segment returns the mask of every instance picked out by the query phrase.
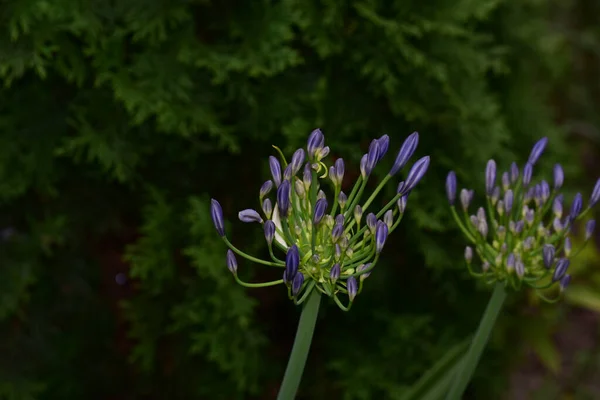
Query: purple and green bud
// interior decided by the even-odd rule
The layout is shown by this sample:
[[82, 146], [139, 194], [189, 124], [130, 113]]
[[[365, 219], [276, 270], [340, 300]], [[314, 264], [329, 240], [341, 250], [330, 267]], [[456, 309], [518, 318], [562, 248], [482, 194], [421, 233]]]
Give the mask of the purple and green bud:
[[559, 281], [566, 273], [570, 264], [570, 260], [566, 258], [562, 258], [557, 261], [556, 266], [556, 267], [553, 274], [552, 281], [555, 282]]
[[383, 220], [384, 222], [387, 226], [389, 230], [391, 230], [393, 225], [393, 212], [392, 210], [388, 210], [384, 215]]
[[270, 193], [273, 187], [273, 181], [269, 180], [265, 181], [267, 182], [264, 182], [260, 189], [260, 191], [259, 196], [261, 200]]
[[419, 136], [417, 132], [413, 132], [404, 142], [389, 173], [390, 177], [391, 176], [395, 175], [399, 170], [403, 168], [414, 153], [417, 147], [419, 140]]
[[350, 276], [346, 282], [347, 286], [348, 295], [351, 303], [352, 302], [353, 302], [357, 294], [358, 290], [358, 285], [355, 277], [354, 276]]
[[298, 248], [294, 243], [288, 250], [286, 255], [285, 266], [285, 272], [286, 270], [288, 280], [293, 279], [298, 271], [299, 263], [299, 253]]
[[338, 158], [335, 162], [334, 167], [335, 174], [335, 178], [336, 180], [338, 185], [341, 185], [343, 181], [345, 170], [345, 166], [344, 161], [342, 158]]
[[311, 166], [308, 162], [304, 167], [303, 176], [303, 183], [305, 187], [305, 190], [308, 191], [311, 185], [312, 181], [312, 170]]
[[318, 225], [320, 223], [324, 216], [328, 205], [326, 198], [322, 198], [317, 200], [314, 211], [313, 219], [313, 223], [314, 225]]
[[456, 175], [454, 171], [450, 171], [447, 176], [446, 183], [446, 194], [450, 205], [454, 205], [456, 198], [457, 182]]
[[512, 162], [510, 168], [510, 179], [512, 184], [516, 183], [519, 177], [519, 169], [516, 163], [517, 162]]
[[465, 260], [467, 264], [471, 264], [473, 257], [473, 250], [470, 246], [466, 246], [465, 248], [464, 255]]
[[384, 246], [387, 239], [388, 234], [389, 230], [387, 225], [382, 221], [378, 221], [377, 224], [375, 235], [376, 251], [376, 253], [380, 253], [382, 251]]
[[276, 187], [279, 187], [282, 181], [282, 174], [280, 162], [273, 156], [269, 156], [269, 163], [270, 169], [273, 179], [273, 181]]
[[360, 223], [363, 213], [363, 210], [361, 206], [360, 205], [356, 205], [353, 212], [354, 216], [355, 219], [357, 223]]
[[303, 149], [299, 147], [294, 153], [292, 157], [291, 161], [289, 165], [291, 168], [291, 175], [294, 176], [299, 172], [301, 167], [305, 160], [305, 153]]
[[523, 278], [525, 274], [525, 267], [523, 262], [519, 259], [515, 262], [515, 271], [517, 275], [519, 278]]
[[[362, 264], [358, 267], [357, 268], [357, 272], [359, 273], [370, 268], [371, 264], [372, 263], [367, 263], [369, 264]], [[368, 272], [360, 274], [360, 280], [361, 282], [365, 280], [371, 275], [371, 271]]]
[[338, 196], [338, 202], [340, 206], [341, 209], [344, 210], [348, 199], [346, 194], [342, 191], [341, 190]]
[[567, 258], [570, 254], [572, 249], [572, 245], [571, 240], [568, 236], [564, 240], [564, 253]]
[[506, 268], [508, 272], [510, 272], [514, 270], [515, 266], [515, 262], [516, 262], [514, 253], [510, 253], [507, 258], [506, 263]]
[[569, 284], [571, 280], [571, 276], [569, 274], [565, 274], [560, 280], [559, 283], [560, 291], [563, 292], [565, 291]]
[[530, 163], [526, 163], [525, 167], [523, 169], [523, 184], [525, 187], [529, 185], [531, 181], [533, 172], [533, 165]]
[[344, 232], [344, 226], [341, 224], [336, 223], [333, 228], [332, 231], [332, 241], [333, 243], [337, 243], [340, 239], [342, 236]]
[[268, 198], [264, 200], [262, 204], [262, 209], [267, 219], [270, 219], [272, 215], [273, 208], [272, 207], [272, 203], [270, 199]]
[[592, 207], [596, 205], [600, 199], [600, 179], [598, 179], [593, 189], [589, 202], [589, 207]]
[[369, 174], [367, 168], [368, 155], [366, 154], [361, 158], [360, 165], [360, 169], [362, 177], [365, 178], [370, 175]]
[[553, 204], [553, 211], [554, 215], [558, 218], [561, 218], [563, 213], [563, 206], [562, 202], [564, 196], [560, 195], [554, 199]]
[[465, 212], [468, 211], [469, 206], [474, 196], [474, 192], [473, 190], [461, 189], [460, 195], [460, 199], [462, 207]]
[[378, 140], [379, 146], [379, 150], [378, 154], [377, 161], [378, 162], [384, 157], [388, 150], [389, 146], [389, 136], [387, 135], [382, 135]]
[[366, 218], [366, 222], [368, 227], [372, 234], [375, 234], [376, 229], [378, 220], [374, 213], [369, 213]]
[[337, 263], [333, 265], [330, 271], [330, 280], [334, 283], [338, 280], [341, 272], [341, 268], [339, 263]]
[[490, 159], [487, 164], [485, 174], [485, 181], [486, 195], [491, 196], [494, 190], [496, 178], [496, 164], [494, 160]]
[[407, 201], [408, 195], [403, 195], [405, 196], [400, 197], [397, 202], [398, 209], [400, 214], [402, 214], [405, 212], [407, 205]]
[[367, 157], [365, 165], [365, 170], [366, 176], [369, 176], [377, 163], [379, 151], [379, 145], [376, 139], [375, 141], [372, 141], [367, 154]]
[[583, 204], [582, 197], [581, 193], [576, 193], [575, 197], [571, 206], [569, 218], [572, 221], [577, 218], [580, 214], [583, 207]]
[[315, 129], [310, 135], [308, 139], [307, 146], [307, 151], [309, 159], [314, 159], [317, 151], [324, 147], [324, 136], [320, 129]]
[[417, 161], [413, 166], [409, 172], [403, 189], [403, 193], [410, 192], [418, 183], [423, 177], [427, 171], [430, 161], [430, 156], [425, 156]]
[[294, 185], [295, 191], [298, 196], [300, 199], [304, 199], [306, 195], [306, 190], [304, 184], [299, 180], [295, 180]]
[[543, 263], [544, 264], [545, 268], [550, 269], [554, 263], [555, 252], [555, 248], [553, 245], [549, 244], [545, 244], [542, 249], [542, 253]]
[[237, 268], [238, 266], [236, 257], [232, 250], [228, 249], [226, 259], [227, 267], [231, 273], [235, 275], [237, 272]]
[[271, 220], [267, 220], [264, 224], [264, 232], [265, 238], [269, 246], [271, 246], [275, 235], [276, 229], [275, 223]]
[[534, 146], [530, 154], [528, 161], [529, 164], [534, 165], [538, 160], [542, 154], [545, 148], [548, 141], [547, 137], [543, 137], [545, 138], [540, 139]]
[[564, 182], [564, 172], [562, 166], [559, 164], [555, 164], [553, 168], [553, 173], [554, 189], [557, 190], [561, 188]]
[[586, 241], [590, 239], [595, 229], [596, 222], [594, 221], [596, 220], [590, 219], [592, 220], [588, 220], [585, 226], [585, 239]]
[[211, 199], [211, 217], [214, 225], [220, 237], [224, 237], [225, 233], [223, 213], [220, 203], [216, 199]]
[[251, 223], [255, 222], [262, 223], [263, 221], [259, 213], [256, 211], [252, 209], [246, 209], [239, 212], [238, 215], [239, 220], [246, 223]]
[[287, 217], [288, 215], [290, 204], [290, 191], [291, 193], [290, 183], [287, 179], [279, 185], [277, 192], [277, 204], [279, 211], [280, 217], [283, 218]]
[[292, 292], [293, 296], [297, 296], [299, 293], [301, 289], [304, 282], [304, 275], [300, 272], [299, 272], [295, 274], [295, 275], [292, 282]]
[[504, 172], [501, 177], [502, 187], [504, 191], [508, 190], [510, 187], [510, 178], [508, 172]]
[[504, 197], [504, 203], [505, 211], [508, 213], [510, 213], [512, 209], [513, 203], [514, 198], [513, 191], [509, 189], [509, 190], [506, 191]]

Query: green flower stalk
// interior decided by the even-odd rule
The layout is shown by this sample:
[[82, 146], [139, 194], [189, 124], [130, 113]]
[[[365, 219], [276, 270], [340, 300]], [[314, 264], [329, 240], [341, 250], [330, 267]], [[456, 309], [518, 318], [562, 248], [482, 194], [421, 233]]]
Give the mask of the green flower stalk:
[[[372, 141], [360, 164], [360, 175], [348, 195], [341, 190], [345, 177], [345, 162], [340, 158], [330, 165], [326, 160], [330, 150], [321, 131], [317, 128], [309, 136], [306, 149], [297, 149], [289, 162], [276, 146], [279, 157], [269, 156], [270, 179], [261, 186], [258, 198], [262, 213], [252, 209], [241, 210], [237, 216], [242, 222], [262, 224], [271, 260], [264, 260], [250, 255], [235, 247], [226, 236], [222, 209], [218, 201], [211, 200], [211, 214], [216, 230], [228, 247], [227, 266], [238, 283], [247, 287], [262, 287], [282, 284], [287, 287], [288, 296], [296, 305], [305, 303], [293, 349], [279, 397], [283, 399], [294, 398], [298, 386], [312, 337], [321, 295], [332, 298], [340, 309], [348, 311], [362, 290], [364, 281], [373, 272], [389, 235], [397, 228], [404, 215], [409, 194], [426, 173], [429, 163], [429, 156], [419, 159], [411, 168], [404, 182], [400, 182], [396, 195], [378, 211], [367, 212], [381, 190], [396, 173], [405, 166], [416, 150], [419, 135], [415, 132], [405, 140], [390, 171], [368, 197], [365, 191], [371, 173], [389, 149], [389, 137], [385, 135]], [[252, 262], [282, 269], [282, 279], [259, 283], [246, 283], [238, 277], [238, 264], [233, 253]]]
[[[564, 181], [563, 169], [558, 163], [554, 167], [552, 188], [546, 180], [533, 181], [533, 167], [543, 152], [548, 138], [543, 138], [535, 144], [521, 174], [516, 163], [512, 163], [508, 171], [502, 172], [498, 183], [496, 162], [489, 159], [485, 172], [485, 206], [474, 209], [471, 205], [475, 191], [463, 188], [459, 195], [459, 211], [456, 206], [457, 194], [457, 179], [453, 170], [447, 175], [446, 192], [454, 219], [470, 244], [465, 250], [465, 261], [470, 274], [495, 288], [468, 353], [446, 399], [455, 400], [460, 399], [474, 371], [507, 294], [527, 287], [533, 289], [539, 297], [548, 302], [557, 302], [571, 280], [568, 269], [571, 262], [591, 237], [596, 222], [589, 220], [585, 226], [586, 232], [584, 245], [573, 252], [570, 235], [574, 222], [582, 219], [600, 199], [600, 178], [596, 183], [587, 207], [583, 210], [583, 202], [581, 194], [576, 195], [566, 216], [563, 211], [564, 198], [560, 191]], [[475, 254], [480, 262], [480, 267], [475, 270]], [[548, 292], [555, 291], [556, 295], [549, 297]]]

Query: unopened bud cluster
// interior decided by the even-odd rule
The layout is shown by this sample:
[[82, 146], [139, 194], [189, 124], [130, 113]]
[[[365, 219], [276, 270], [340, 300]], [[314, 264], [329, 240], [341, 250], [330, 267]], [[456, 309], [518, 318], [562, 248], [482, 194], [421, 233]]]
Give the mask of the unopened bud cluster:
[[[495, 161], [489, 159], [485, 172], [485, 207], [471, 208], [474, 190], [462, 189], [457, 197], [457, 179], [453, 170], [447, 175], [446, 190], [453, 215], [464, 234], [474, 247], [466, 246], [465, 259], [471, 275], [483, 278], [487, 283], [504, 282], [516, 291], [524, 285], [534, 288], [539, 296], [550, 301], [541, 291], [558, 284], [561, 293], [570, 283], [569, 267], [571, 260], [577, 253], [572, 247], [570, 233], [574, 222], [581, 219], [600, 199], [600, 178], [597, 182], [585, 210], [581, 193], [576, 195], [567, 213], [563, 196], [560, 191], [564, 181], [563, 169], [558, 163], [554, 166], [552, 184], [544, 180], [532, 182], [533, 168], [547, 144], [547, 137], [535, 143], [527, 162], [520, 172], [516, 163], [512, 163], [508, 171], [498, 173]], [[589, 220], [585, 225], [585, 241], [589, 241], [595, 226], [595, 220]], [[475, 252], [481, 261], [481, 271], [475, 271], [472, 267]], [[462, 212], [462, 217], [456, 212], [457, 205]]]
[[[330, 151], [319, 128], [310, 134], [306, 148], [297, 149], [288, 162], [279, 150], [280, 160], [272, 155], [269, 159], [271, 178], [262, 185], [259, 191], [260, 212], [252, 209], [247, 209], [239, 212], [239, 220], [261, 224], [272, 260], [263, 260], [248, 255], [231, 244], [225, 234], [222, 208], [214, 198], [211, 203], [211, 215], [217, 231], [230, 249], [227, 255], [227, 266], [239, 283], [246, 286], [257, 287], [284, 283], [288, 288], [289, 297], [300, 305], [312, 290], [318, 290], [322, 293], [333, 298], [340, 308], [347, 311], [357, 295], [361, 291], [363, 283], [375, 266], [389, 235], [399, 224], [405, 211], [409, 193], [423, 177], [429, 165], [429, 156], [423, 157], [413, 165], [405, 181], [398, 185], [397, 194], [378, 212], [368, 212], [369, 207], [377, 195], [389, 180], [406, 165], [416, 149], [418, 142], [418, 133], [414, 133], [405, 140], [390, 171], [365, 201], [363, 197], [367, 182], [373, 170], [386, 153], [389, 145], [389, 137], [385, 135], [372, 141], [368, 151], [362, 158], [360, 164], [360, 175], [348, 195], [341, 189], [345, 176], [345, 163], [340, 157], [329, 166], [325, 160]], [[281, 280], [259, 284], [246, 284], [237, 277], [237, 262], [234, 253], [254, 262], [284, 268]], [[347, 307], [338, 298], [340, 292], [348, 296], [350, 303]], [[274, 254], [277, 249], [286, 255], [280, 259]]]

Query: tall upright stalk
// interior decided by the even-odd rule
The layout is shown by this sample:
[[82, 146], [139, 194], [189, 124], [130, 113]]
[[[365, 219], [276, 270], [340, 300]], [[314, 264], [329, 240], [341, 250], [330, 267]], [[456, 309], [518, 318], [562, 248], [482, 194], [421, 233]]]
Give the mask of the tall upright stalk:
[[463, 360], [461, 368], [458, 370], [449, 392], [446, 397], [446, 400], [460, 400], [470, 381], [488, 341], [489, 337], [504, 303], [506, 297], [506, 293], [504, 283], [498, 282], [495, 287], [482, 318], [478, 329], [467, 353]]
[[318, 290], [314, 289], [303, 307], [298, 326], [297, 331], [292, 350], [280, 389], [277, 400], [292, 400], [295, 398], [302, 376], [310, 348], [320, 304], [321, 296]]

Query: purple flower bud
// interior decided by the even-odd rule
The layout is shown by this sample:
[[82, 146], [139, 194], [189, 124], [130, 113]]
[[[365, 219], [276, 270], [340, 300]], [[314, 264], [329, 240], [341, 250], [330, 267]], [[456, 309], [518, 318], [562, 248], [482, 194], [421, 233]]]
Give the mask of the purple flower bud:
[[264, 224], [264, 234], [267, 242], [269, 246], [272, 245], [276, 229], [276, 227], [273, 221], [271, 220], [266, 220]]
[[519, 234], [523, 231], [525, 223], [523, 220], [521, 220], [517, 222], [515, 226], [515, 231], [518, 235]]
[[330, 277], [331, 281], [335, 283], [339, 278], [341, 270], [340, 265], [341, 264], [337, 263], [333, 265], [330, 271]]
[[335, 260], [338, 261], [341, 257], [342, 253], [342, 249], [340, 245], [339, 244], [335, 244]]
[[351, 276], [350, 276], [347, 281], [347, 289], [350, 302], [353, 302], [357, 294], [358, 290], [358, 285], [355, 277]]
[[523, 185], [525, 186], [529, 185], [529, 184], [531, 181], [533, 170], [533, 165], [530, 163], [526, 163], [525, 167], [523, 169]]
[[304, 199], [306, 195], [306, 190], [304, 184], [299, 180], [295, 180], [294, 183], [294, 188], [296, 193], [300, 199]]
[[211, 199], [211, 216], [214, 225], [220, 237], [224, 237], [225, 235], [224, 222], [222, 209], [220, 204], [216, 199]]
[[227, 266], [230, 272], [235, 275], [237, 272], [237, 268], [238, 266], [236, 258], [232, 250], [228, 249], [227, 254], [226, 260], [227, 262]]
[[543, 180], [540, 184], [540, 194], [541, 202], [544, 203], [549, 199], [550, 195], [550, 187], [547, 181]]
[[462, 206], [462, 207], [465, 212], [468, 210], [470, 203], [472, 200], [474, 195], [474, 191], [473, 190], [461, 189], [460, 195], [460, 199]]
[[335, 162], [334, 167], [335, 165], [335, 174], [337, 182], [337, 183], [341, 185], [344, 176], [345, 168], [344, 160], [342, 158], [338, 158]]
[[531, 209], [527, 208], [527, 209], [524, 216], [525, 217], [525, 221], [530, 225], [533, 223], [535, 215], [534, 210], [535, 209]]
[[565, 274], [560, 280], [559, 285], [561, 293], [562, 292], [567, 288], [571, 280], [571, 276], [569, 274]]
[[488, 195], [492, 195], [494, 189], [496, 178], [496, 164], [494, 160], [490, 159], [487, 164], [486, 168], [485, 177], [485, 182], [486, 192]]
[[579, 192], [575, 196], [575, 197], [571, 206], [569, 218], [570, 218], [572, 222], [581, 212], [583, 206], [582, 201], [582, 196]]
[[288, 180], [284, 180], [278, 188], [277, 193], [277, 203], [281, 219], [287, 217], [289, 209], [290, 203], [290, 192], [291, 190], [290, 183]]
[[572, 249], [572, 245], [571, 241], [569, 237], [566, 237], [564, 241], [564, 252], [567, 257], [570, 255]]
[[264, 197], [269, 194], [273, 187], [273, 182], [270, 180], [266, 180], [268, 181], [264, 182], [260, 189], [260, 193], [259, 195], [261, 200]]
[[446, 183], [446, 192], [450, 205], [454, 205], [454, 204], [456, 197], [456, 192], [457, 182], [456, 175], [454, 171], [450, 171], [447, 176]]
[[390, 230], [391, 230], [393, 223], [393, 212], [392, 210], [388, 210], [384, 215], [383, 220]]
[[328, 145], [317, 150], [315, 154], [316, 159], [320, 161], [321, 160], [327, 156], [330, 153], [330, 149]]
[[488, 225], [486, 220], [484, 219], [479, 219], [477, 225], [477, 229], [479, 232], [483, 237], [484, 238], [486, 238], [488, 234]]
[[595, 220], [591, 219], [592, 220], [587, 221], [585, 228], [585, 240], [589, 240], [593, 233], [595, 229]]
[[356, 205], [353, 211], [354, 217], [357, 223], [359, 223], [362, 217], [363, 213], [362, 207], [360, 205]]
[[496, 204], [499, 198], [500, 194], [500, 189], [497, 185], [492, 191], [490, 198], [491, 199], [491, 203], [494, 205]]
[[338, 224], [343, 225], [345, 221], [345, 218], [343, 214], [338, 214], [335, 218], [335, 223]]
[[369, 213], [366, 218], [366, 222], [372, 234], [375, 234], [375, 232], [377, 225], [377, 218], [374, 213]]
[[400, 169], [404, 167], [415, 151], [417, 147], [419, 139], [419, 136], [417, 132], [413, 132], [404, 142], [389, 173], [390, 177], [391, 176], [395, 175]]
[[[358, 267], [357, 268], [357, 272], [361, 272], [371, 267], [371, 263], [366, 263], [368, 264], [362, 264]], [[370, 271], [360, 275], [360, 281], [364, 281], [366, 279], [371, 275], [371, 271]]]
[[328, 205], [327, 200], [323, 198], [316, 201], [313, 218], [313, 223], [314, 225], [318, 225], [321, 221], [324, 215]]
[[378, 162], [384, 157], [388, 150], [389, 146], [389, 136], [387, 135], [383, 135], [378, 139], [379, 145], [379, 150], [378, 154], [377, 161]]
[[466, 246], [465, 248], [464, 255], [466, 263], [469, 264], [472, 262], [473, 254], [473, 250], [470, 246]]
[[367, 164], [368, 154], [366, 154], [361, 158], [360, 165], [360, 169], [362, 177], [364, 178], [368, 176], [370, 171], [367, 171]]
[[284, 270], [282, 278], [284, 283], [289, 286], [289, 285], [291, 282], [289, 278], [288, 277], [288, 271], [286, 270]]
[[562, 231], [564, 228], [564, 226], [562, 222], [559, 217], [556, 217], [553, 221], [553, 228], [557, 233]]
[[555, 251], [555, 247], [550, 244], [546, 244], [543, 246], [542, 253], [544, 266], [549, 270], [552, 266], [554, 262]]
[[411, 191], [424, 176], [428, 168], [430, 161], [430, 156], [425, 156], [417, 161], [412, 167], [408, 174], [407, 178], [405, 182], [404, 193]]
[[346, 194], [342, 191], [341, 190], [338, 196], [338, 202], [340, 206], [341, 209], [343, 210], [345, 207], [348, 199]]
[[504, 172], [502, 175], [501, 179], [502, 183], [502, 187], [504, 191], [508, 190], [508, 189], [510, 186], [510, 180], [508, 172]]
[[562, 186], [564, 182], [564, 172], [562, 166], [559, 164], [555, 164], [553, 170], [554, 189], [560, 189]]
[[545, 148], [548, 141], [547, 137], [545, 137], [541, 139], [534, 145], [529, 157], [528, 162], [529, 163], [533, 165], [536, 163], [543, 152]]
[[369, 150], [367, 154], [367, 158], [365, 166], [365, 171], [367, 176], [370, 175], [375, 166], [377, 162], [379, 151], [379, 144], [377, 140], [373, 140], [370, 145]]
[[384, 222], [378, 220], [375, 236], [376, 248], [376, 252], [379, 253], [381, 252], [385, 243], [387, 239], [388, 233], [389, 232], [388, 227]]
[[271, 173], [273, 177], [273, 183], [274, 181], [276, 188], [277, 186], [278, 188], [281, 183], [282, 179], [281, 166], [278, 160], [273, 156], [269, 156], [269, 164]]
[[303, 176], [303, 182], [305, 186], [305, 189], [308, 190], [311, 185], [312, 179], [312, 171], [311, 166], [308, 162], [304, 167]]
[[291, 170], [292, 175], [296, 175], [299, 171], [305, 159], [305, 153], [303, 149], [299, 147], [294, 153], [290, 162]]
[[534, 237], [530, 236], [526, 238], [525, 239], [523, 242], [523, 249], [527, 251], [531, 249], [533, 245], [534, 241]]
[[556, 267], [554, 271], [552, 281], [555, 282], [561, 280], [561, 279], [566, 273], [570, 264], [570, 261], [566, 258], [562, 258], [557, 261]]
[[600, 199], [600, 179], [598, 179], [591, 194], [589, 204], [590, 202], [589, 207], [592, 207], [596, 205]]
[[332, 242], [335, 243], [341, 238], [344, 232], [344, 228], [342, 224], [335, 224], [332, 230]]
[[507, 258], [506, 265], [506, 269], [509, 271], [513, 270], [515, 267], [515, 262], [516, 262], [514, 253], [510, 253]]
[[293, 172], [291, 163], [290, 165], [289, 163], [284, 170], [283, 175], [283, 179], [287, 180], [291, 180], [293, 174], [291, 173]]
[[271, 200], [268, 198], [264, 200], [262, 204], [262, 209], [267, 219], [271, 218], [273, 209]]
[[296, 274], [298, 270], [299, 264], [299, 253], [298, 248], [294, 243], [288, 250], [286, 256], [286, 263], [285, 267], [287, 274], [288, 279], [293, 279]]
[[404, 181], [400, 181], [402, 182], [399, 182], [397, 189], [397, 193], [399, 193], [403, 192], [405, 186], [405, 182]]
[[292, 283], [292, 292], [293, 296], [297, 296], [299, 293], [301, 289], [304, 282], [304, 276], [303, 274], [299, 272], [294, 277]]
[[515, 266], [515, 271], [518, 277], [522, 279], [525, 274], [525, 267], [523, 262], [520, 259], [516, 261]]
[[407, 204], [407, 201], [408, 195], [403, 195], [405, 196], [400, 197], [397, 202], [398, 209], [400, 214], [402, 214], [405, 212]]
[[510, 213], [512, 208], [514, 195], [513, 196], [513, 191], [509, 189], [509, 190], [506, 191], [504, 197], [504, 203], [505, 211], [508, 213]]
[[519, 174], [519, 169], [516, 163], [514, 162], [513, 162], [510, 167], [510, 179], [513, 184], [518, 180]]
[[561, 218], [562, 216], [563, 211], [563, 207], [562, 203], [563, 197], [561, 194], [554, 199], [553, 204], [553, 211], [556, 217]]
[[263, 221], [259, 213], [256, 211], [252, 209], [247, 209], [240, 211], [238, 214], [239, 220], [246, 223], [259, 222], [257, 223], [262, 223]]
[[320, 129], [314, 129], [309, 136], [307, 145], [308, 155], [309, 158], [314, 158], [317, 150], [321, 149], [324, 145], [324, 136]]

